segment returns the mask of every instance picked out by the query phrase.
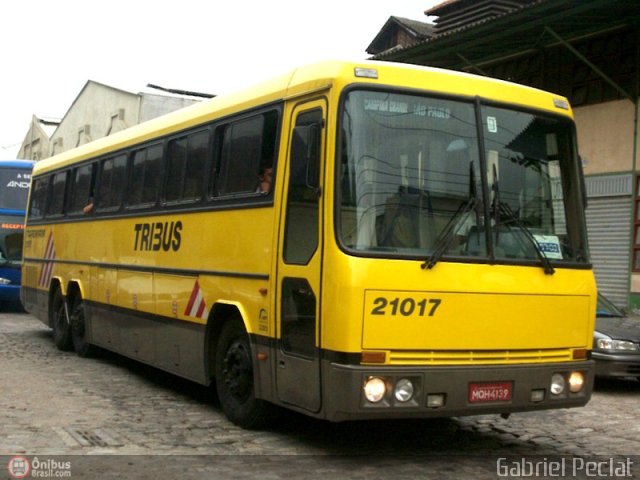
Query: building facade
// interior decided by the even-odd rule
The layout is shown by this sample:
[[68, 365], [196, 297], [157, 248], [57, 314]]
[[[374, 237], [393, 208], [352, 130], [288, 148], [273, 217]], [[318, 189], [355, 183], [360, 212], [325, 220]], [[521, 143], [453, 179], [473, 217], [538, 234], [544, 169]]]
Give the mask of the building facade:
[[61, 122], [57, 121], [41, 119], [33, 115], [28, 131], [21, 145], [16, 158], [33, 160], [37, 161], [46, 158], [50, 155], [50, 137]]
[[40, 160], [84, 144], [96, 139], [107, 136], [137, 124], [198, 102], [209, 95], [199, 94], [189, 95], [183, 94], [133, 93], [106, 85], [89, 79], [54, 130], [48, 133], [42, 128], [42, 123], [35, 116], [19, 152], [18, 158]]

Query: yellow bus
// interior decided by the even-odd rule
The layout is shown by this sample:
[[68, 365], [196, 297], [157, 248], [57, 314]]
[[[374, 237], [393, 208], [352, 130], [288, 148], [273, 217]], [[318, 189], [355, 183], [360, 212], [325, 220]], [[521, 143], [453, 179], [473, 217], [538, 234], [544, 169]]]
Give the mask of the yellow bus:
[[270, 420], [274, 404], [329, 421], [471, 415], [581, 406], [590, 399], [594, 369], [590, 354], [595, 314], [595, 284], [589, 260], [584, 212], [584, 188], [571, 109], [565, 97], [488, 78], [430, 68], [375, 62], [327, 62], [304, 67], [236, 94], [217, 97], [38, 162], [34, 168], [24, 246], [22, 301], [26, 309], [52, 328], [56, 346], [88, 357], [98, 348], [107, 349], [217, 389], [223, 411], [235, 424], [253, 428]]

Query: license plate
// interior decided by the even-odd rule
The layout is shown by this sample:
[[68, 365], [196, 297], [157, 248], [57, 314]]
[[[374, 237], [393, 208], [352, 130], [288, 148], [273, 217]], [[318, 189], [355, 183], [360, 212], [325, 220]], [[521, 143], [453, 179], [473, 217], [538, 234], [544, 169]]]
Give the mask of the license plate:
[[511, 400], [512, 390], [512, 382], [494, 382], [492, 383], [471, 383], [469, 386], [469, 403], [475, 403], [500, 402]]

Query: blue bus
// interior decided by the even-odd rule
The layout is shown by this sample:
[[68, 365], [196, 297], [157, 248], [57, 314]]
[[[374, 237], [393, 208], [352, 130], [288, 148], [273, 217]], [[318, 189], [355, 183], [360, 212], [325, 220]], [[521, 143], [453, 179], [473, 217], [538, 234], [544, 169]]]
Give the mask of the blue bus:
[[25, 215], [32, 169], [34, 162], [26, 160], [0, 160], [0, 307], [4, 308], [8, 306], [12, 307], [19, 306], [19, 297], [21, 281], [21, 268], [23, 237]]

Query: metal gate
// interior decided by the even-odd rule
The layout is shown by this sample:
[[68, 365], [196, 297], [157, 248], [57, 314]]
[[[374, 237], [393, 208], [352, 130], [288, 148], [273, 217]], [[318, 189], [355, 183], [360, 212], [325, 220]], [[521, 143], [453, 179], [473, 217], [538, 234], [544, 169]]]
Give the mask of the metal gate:
[[586, 214], [590, 251], [599, 290], [618, 306], [628, 307], [630, 254], [631, 246], [631, 211], [632, 175], [610, 175], [599, 177], [590, 177], [586, 179], [588, 199], [588, 206]]

